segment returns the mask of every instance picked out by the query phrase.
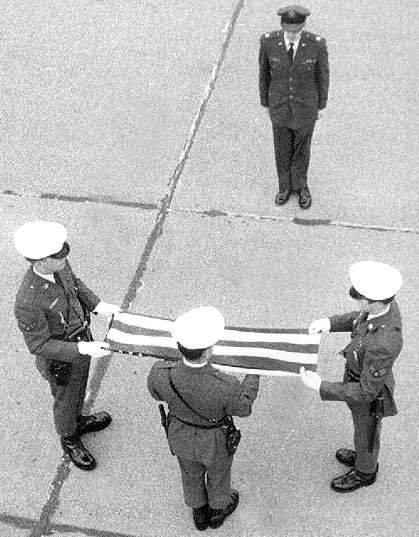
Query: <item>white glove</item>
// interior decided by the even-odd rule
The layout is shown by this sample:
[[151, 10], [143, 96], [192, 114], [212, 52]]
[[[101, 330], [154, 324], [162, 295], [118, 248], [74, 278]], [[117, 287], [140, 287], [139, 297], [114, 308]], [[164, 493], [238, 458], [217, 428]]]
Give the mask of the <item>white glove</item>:
[[77, 343], [79, 353], [83, 355], [88, 355], [93, 358], [99, 358], [110, 355], [112, 353], [108, 350], [109, 348], [109, 343], [105, 342], [97, 341], [92, 341], [90, 342], [79, 342]]
[[316, 320], [314, 320], [310, 325], [308, 329], [309, 336], [310, 335], [318, 334], [320, 333], [329, 332], [331, 328], [331, 326], [330, 319], [326, 317], [327, 318], [323, 318]]
[[93, 313], [97, 313], [103, 315], [112, 315], [121, 312], [121, 308], [119, 306], [101, 301], [97, 304], [97, 305]]
[[306, 386], [314, 390], [319, 391], [322, 380], [320, 376], [316, 373], [311, 371], [307, 371], [304, 367], [301, 367], [300, 370], [301, 379]]

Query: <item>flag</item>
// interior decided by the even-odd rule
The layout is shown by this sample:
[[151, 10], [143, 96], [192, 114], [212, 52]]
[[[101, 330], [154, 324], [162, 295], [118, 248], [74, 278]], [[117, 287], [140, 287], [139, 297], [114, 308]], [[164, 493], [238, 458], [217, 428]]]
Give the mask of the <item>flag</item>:
[[[300, 367], [304, 367], [309, 370], [316, 372], [320, 339], [320, 335], [308, 335], [306, 329], [286, 329], [226, 327], [223, 336], [214, 347], [211, 362], [215, 368], [228, 372], [249, 373], [274, 376], [287, 375], [298, 375]], [[112, 351], [124, 354], [145, 355], [172, 361], [182, 359], [176, 342], [171, 335], [173, 321], [165, 319], [137, 314], [125, 313], [118, 313], [112, 319], [106, 339], [110, 346]]]

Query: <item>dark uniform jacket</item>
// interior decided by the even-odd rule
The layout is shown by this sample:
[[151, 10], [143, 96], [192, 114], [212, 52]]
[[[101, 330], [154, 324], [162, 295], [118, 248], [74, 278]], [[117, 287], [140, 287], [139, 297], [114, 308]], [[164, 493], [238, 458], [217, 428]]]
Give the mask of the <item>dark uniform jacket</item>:
[[346, 359], [346, 364], [343, 382], [332, 382], [322, 381], [320, 389], [320, 397], [325, 400], [345, 400], [350, 405], [354, 403], [371, 403], [382, 390], [384, 398], [384, 417], [397, 414], [397, 408], [393, 397], [395, 384], [392, 367], [402, 348], [402, 324], [399, 309], [395, 301], [390, 304], [390, 310], [384, 315], [368, 320], [365, 313], [354, 312], [330, 318], [332, 332], [352, 331], [350, 342], [342, 352]]
[[270, 116], [273, 123], [293, 129], [298, 129], [316, 121], [318, 111], [326, 107], [328, 97], [329, 77], [328, 54], [325, 39], [321, 37], [306, 31], [302, 32], [299, 44], [292, 65], [289, 60], [284, 39], [284, 34], [282, 30], [263, 34], [260, 40], [259, 67], [259, 88], [261, 105], [269, 108]]
[[177, 417], [189, 423], [208, 426], [209, 422], [199, 417], [186, 406], [173, 391], [169, 382], [169, 372], [171, 372], [172, 380], [177, 390], [193, 409], [204, 416], [218, 421], [226, 415], [245, 417], [251, 415], [252, 405], [257, 395], [259, 387], [259, 377], [255, 375], [247, 375], [242, 382], [233, 376], [220, 372], [209, 363], [200, 368], [193, 368], [186, 365], [181, 361], [175, 363], [158, 361], [153, 366], [148, 377], [148, 388], [154, 399], [167, 401], [170, 413], [170, 422], [168, 436], [169, 442], [172, 452], [181, 457], [191, 460], [197, 460], [209, 465], [213, 462], [215, 457], [227, 456], [225, 448], [225, 433], [219, 429], [202, 429], [189, 426], [179, 421]]
[[76, 342], [67, 342], [62, 340], [66, 334], [70, 333], [81, 326], [85, 317], [81, 302], [85, 305], [87, 311], [93, 311], [100, 300], [82, 281], [75, 276], [67, 261], [65, 267], [59, 274], [65, 289], [59, 284], [47, 280], [37, 275], [33, 270], [31, 266], [26, 273], [17, 294], [15, 305], [15, 315], [29, 350], [33, 354], [41, 358], [59, 360], [71, 362], [80, 358]]

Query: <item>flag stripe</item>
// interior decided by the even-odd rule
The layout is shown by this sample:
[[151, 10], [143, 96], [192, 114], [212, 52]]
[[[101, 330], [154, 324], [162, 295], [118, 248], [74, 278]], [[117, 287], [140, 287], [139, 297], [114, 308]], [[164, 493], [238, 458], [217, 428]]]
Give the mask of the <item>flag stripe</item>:
[[[277, 376], [294, 376], [299, 374], [300, 366], [316, 372], [320, 335], [312, 336], [302, 329], [254, 329], [235, 327], [226, 327], [222, 337], [213, 348], [211, 363], [220, 370], [242, 373], [250, 373]], [[114, 352], [136, 355], [147, 355], [167, 360], [178, 360], [182, 358], [171, 332], [173, 325], [173, 321], [136, 314], [122, 313], [114, 316], [106, 340]]]
[[[213, 354], [217, 356], [236, 356], [263, 357], [281, 360], [286, 356], [286, 360], [292, 362], [296, 362], [317, 363], [317, 355], [312, 353], [292, 352], [288, 352], [272, 349], [256, 347], [238, 346], [224, 346], [216, 343], [213, 350]], [[148, 349], [153, 348], [165, 349], [169, 350], [172, 349], [178, 351], [176, 341], [172, 338], [134, 335], [125, 333], [115, 329], [111, 328], [108, 334], [107, 341], [112, 344], [120, 346], [121, 343], [131, 347], [124, 347], [132, 351], [139, 347]], [[146, 352], [153, 352], [148, 350]]]
[[[307, 344], [313, 345], [315, 341], [317, 345], [320, 340], [320, 336], [309, 336], [306, 331], [303, 333], [297, 332], [293, 334], [288, 334], [284, 332], [254, 332], [247, 329], [240, 330], [227, 328], [224, 332], [221, 341], [239, 341], [257, 343], [280, 343]], [[160, 329], [157, 323], [154, 323], [154, 327], [131, 325], [120, 322], [119, 317], [112, 322], [112, 327], [121, 331], [135, 335], [148, 335], [158, 337], [171, 337], [171, 330], [163, 329], [168, 327], [167, 321], [163, 321]], [[173, 325], [172, 321], [169, 321], [171, 327]]]

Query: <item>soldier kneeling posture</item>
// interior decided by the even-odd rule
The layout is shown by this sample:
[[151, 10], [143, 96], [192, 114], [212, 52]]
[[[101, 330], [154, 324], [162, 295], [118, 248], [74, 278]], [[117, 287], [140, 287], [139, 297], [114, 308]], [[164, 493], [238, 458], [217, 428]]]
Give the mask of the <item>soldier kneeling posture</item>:
[[[169, 422], [166, 430], [171, 450], [177, 457], [181, 472], [185, 504], [193, 509], [193, 518], [197, 529], [216, 528], [222, 525], [224, 521], [237, 507], [239, 500], [239, 493], [231, 487], [231, 469], [239, 431], [233, 429], [232, 437], [226, 431], [226, 421], [231, 424], [231, 416], [249, 416], [259, 388], [259, 376], [247, 375], [241, 383], [234, 376], [222, 373], [211, 365], [210, 360], [214, 344], [223, 336], [224, 320], [219, 311], [211, 307], [195, 308], [176, 319], [172, 334], [183, 357], [178, 363], [156, 362], [151, 369], [148, 379], [148, 388], [154, 399], [167, 401], [169, 408]], [[237, 440], [233, 449], [228, 441], [231, 437]]]
[[370, 261], [355, 263], [348, 271], [352, 285], [349, 291], [350, 296], [357, 302], [358, 310], [350, 313], [312, 321], [308, 333], [335, 332], [351, 332], [351, 342], [341, 351], [346, 361], [343, 382], [323, 382], [317, 373], [301, 370], [302, 381], [309, 387], [318, 390], [322, 399], [346, 401], [351, 412], [354, 426], [354, 444], [355, 450], [342, 448], [336, 452], [336, 457], [339, 462], [351, 468], [349, 472], [332, 480], [331, 487], [338, 492], [350, 492], [361, 487], [372, 485], [376, 480], [380, 442], [381, 421], [383, 417], [396, 415], [397, 409], [393, 396], [395, 384], [392, 367], [402, 348], [402, 324], [399, 310], [394, 298], [402, 284], [402, 277], [398, 270], [386, 264]]
[[16, 250], [27, 259], [31, 265], [23, 279], [15, 302], [15, 314], [29, 351], [36, 356], [36, 365], [42, 376], [49, 382], [54, 401], [53, 412], [56, 431], [60, 435], [62, 447], [77, 467], [83, 470], [92, 470], [96, 465], [95, 459], [82, 443], [81, 435], [106, 428], [111, 421], [111, 417], [106, 411], [83, 417], [82, 412], [89, 372], [90, 358], [98, 358], [110, 354], [107, 343], [93, 340], [89, 327], [90, 313], [111, 314], [120, 311], [119, 307], [102, 301], [79, 279], [75, 276], [67, 260], [70, 248], [65, 227], [57, 223], [38, 221], [24, 224], [15, 233], [14, 238]]

